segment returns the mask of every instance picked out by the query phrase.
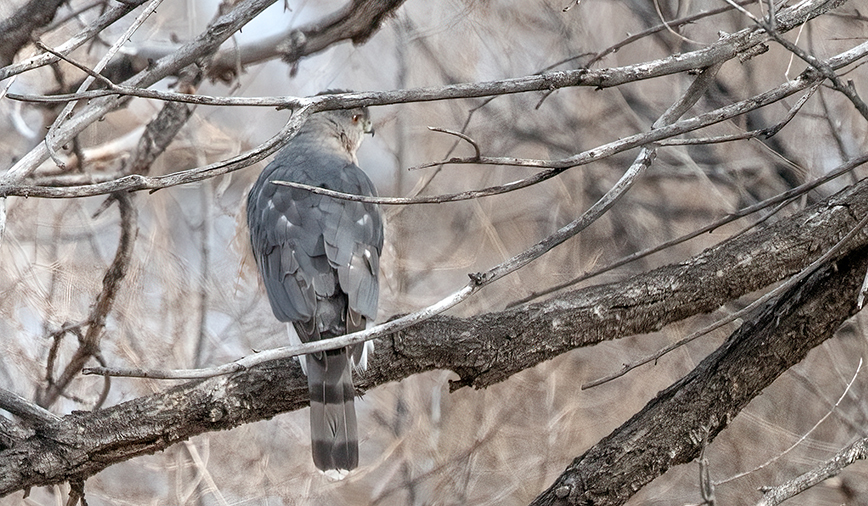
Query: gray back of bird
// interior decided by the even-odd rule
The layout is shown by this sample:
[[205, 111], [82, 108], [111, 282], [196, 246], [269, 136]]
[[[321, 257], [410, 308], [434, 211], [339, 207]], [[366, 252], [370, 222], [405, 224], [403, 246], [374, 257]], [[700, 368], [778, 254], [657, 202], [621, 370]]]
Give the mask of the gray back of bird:
[[[357, 164], [355, 154], [360, 139], [340, 137], [347, 134], [356, 135], [354, 111], [335, 111], [313, 115], [262, 172], [248, 195], [247, 216], [253, 250], [274, 315], [281, 321], [291, 322], [302, 342], [308, 342], [341, 335], [363, 329], [367, 321], [375, 319], [377, 306], [379, 258], [383, 243], [382, 217], [377, 205], [327, 197], [304, 190], [277, 185], [271, 181], [291, 181], [358, 195], [377, 195], [373, 184]], [[350, 470], [358, 465], [358, 441], [350, 360], [357, 364], [364, 363], [364, 346], [356, 346], [301, 357], [306, 364], [311, 401], [312, 454], [317, 467], [323, 470]], [[367, 111], [356, 110], [355, 115], [362, 114], [367, 122]]]

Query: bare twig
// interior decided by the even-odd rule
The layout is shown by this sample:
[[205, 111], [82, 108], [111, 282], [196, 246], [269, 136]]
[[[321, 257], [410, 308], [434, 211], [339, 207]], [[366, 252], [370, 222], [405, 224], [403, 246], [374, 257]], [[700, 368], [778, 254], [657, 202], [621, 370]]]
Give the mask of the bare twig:
[[764, 26], [769, 26], [768, 31], [778, 43], [807, 63], [813, 67], [833, 83], [834, 88], [843, 94], [848, 98], [863, 117], [868, 121], [868, 104], [865, 103], [858, 94], [852, 81], [848, 81], [845, 85], [831, 67], [825, 62], [806, 52], [794, 44], [785, 39], [772, 27], [764, 23], [760, 24]]
[[797, 114], [801, 109], [820, 87], [821, 83], [817, 82], [804, 93], [788, 111], [784, 118], [780, 121], [768, 127], [738, 134], [716, 136], [714, 137], [682, 139], [665, 139], [658, 142], [659, 146], [686, 145], [692, 145], [718, 143], [752, 139], [767, 139], [774, 136], [784, 128]]
[[207, 378], [242, 371], [265, 362], [334, 349], [359, 343], [392, 333], [438, 314], [456, 305], [479, 289], [473, 282], [460, 290], [436, 303], [421, 310], [365, 330], [334, 338], [320, 340], [298, 345], [282, 347], [256, 353], [230, 363], [210, 368], [177, 370], [151, 370], [95, 367], [83, 369], [82, 374], [92, 374], [159, 379], [188, 379]]
[[807, 431], [795, 442], [789, 447], [776, 455], [764, 463], [757, 466], [754, 469], [737, 474], [720, 481], [715, 482], [716, 485], [727, 483], [751, 474], [767, 467], [787, 454], [803, 442], [827, 419], [832, 415], [850, 391], [861, 370], [863, 363], [862, 357], [860, 358], [855, 371], [851, 379], [845, 387], [835, 404]]
[[477, 159], [481, 158], [480, 148], [477, 142], [470, 137], [464, 133], [442, 128], [429, 126], [428, 129], [432, 131], [443, 133], [455, 136], [471, 144], [475, 151], [475, 158]]
[[862, 438], [839, 451], [830, 459], [813, 469], [779, 486], [764, 490], [762, 499], [757, 502], [757, 506], [775, 506], [792, 497], [840, 473], [843, 469], [859, 460], [868, 459], [868, 438]]
[[3, 193], [3, 184], [0, 182], [0, 196], [18, 195], [25, 196], [37, 196], [28, 192], [33, 191], [47, 198], [63, 198], [99, 195], [125, 191], [125, 192], [147, 190], [154, 191], [169, 187], [203, 180], [225, 174], [251, 165], [264, 159], [279, 149], [300, 127], [311, 113], [314, 106], [307, 105], [299, 108], [289, 119], [281, 131], [255, 148], [234, 157], [198, 168], [166, 175], [153, 177], [135, 174], [108, 181], [85, 185], [64, 187], [18, 187], [22, 192]]
[[75, 60], [47, 46], [41, 40], [35, 40], [34, 43], [36, 47], [53, 55], [59, 59], [64, 61], [72, 65], [86, 73], [87, 75], [100, 82], [109, 88], [114, 88], [115, 84], [110, 80], [98, 72]]
[[103, 277], [103, 289], [97, 297], [96, 301], [86, 322], [87, 330], [79, 341], [79, 347], [56, 381], [50, 383], [38, 398], [38, 404], [46, 408], [54, 403], [68, 385], [80, 372], [89, 359], [99, 354], [100, 343], [106, 321], [122, 281], [126, 274], [137, 232], [136, 211], [129, 195], [120, 193], [111, 197], [118, 203], [121, 219], [121, 232], [118, 246], [114, 259]]
[[668, 23], [663, 14], [659, 4], [659, 0], [654, 0], [653, 4], [658, 17], [668, 32], [685, 42], [701, 45], [703, 44], [698, 41], [693, 40], [683, 35], [675, 30], [669, 22]]

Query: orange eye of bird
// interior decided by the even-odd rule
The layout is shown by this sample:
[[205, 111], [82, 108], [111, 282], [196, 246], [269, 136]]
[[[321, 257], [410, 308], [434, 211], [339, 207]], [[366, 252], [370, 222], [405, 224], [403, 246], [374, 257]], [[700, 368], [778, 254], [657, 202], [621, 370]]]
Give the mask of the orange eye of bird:
[[357, 123], [359, 120], [361, 115], [355, 114], [352, 118], [353, 123]]

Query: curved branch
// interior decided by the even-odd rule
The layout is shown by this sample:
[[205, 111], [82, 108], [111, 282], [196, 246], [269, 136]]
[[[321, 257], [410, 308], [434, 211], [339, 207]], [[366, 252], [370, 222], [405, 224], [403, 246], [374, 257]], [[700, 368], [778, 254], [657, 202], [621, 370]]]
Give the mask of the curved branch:
[[97, 296], [96, 301], [86, 322], [87, 330], [79, 341], [79, 346], [57, 380], [51, 382], [46, 389], [39, 397], [39, 405], [45, 407], [52, 405], [72, 380], [77, 377], [86, 363], [93, 357], [98, 356], [106, 320], [114, 302], [122, 281], [126, 275], [137, 233], [137, 213], [129, 195], [121, 193], [110, 198], [118, 203], [120, 215], [121, 229], [120, 237], [115, 256], [103, 278], [103, 289]]

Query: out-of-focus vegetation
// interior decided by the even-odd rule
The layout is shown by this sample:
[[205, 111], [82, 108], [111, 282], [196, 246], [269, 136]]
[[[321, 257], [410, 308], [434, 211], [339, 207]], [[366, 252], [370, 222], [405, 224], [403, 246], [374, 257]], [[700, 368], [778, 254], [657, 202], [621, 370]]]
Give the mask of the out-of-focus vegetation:
[[[613, 382], [585, 391], [580, 386], [668, 345], [759, 297], [755, 293], [656, 332], [572, 351], [483, 390], [461, 389], [449, 394], [450, 371], [434, 371], [370, 390], [358, 403], [362, 466], [343, 482], [329, 482], [310, 463], [306, 411], [296, 411], [224, 432], [206, 433], [160, 453], [115, 464], [85, 482], [88, 504], [527, 504], [548, 487], [572, 460], [627, 420], [661, 390], [687, 373], [738, 326], [733, 323]], [[576, 69], [619, 41], [666, 22], [716, 9], [723, 12], [655, 31], [593, 62], [589, 68], [626, 67], [700, 49], [754, 22], [722, 1], [677, 2], [585, 0], [577, 5], [562, 1], [406, 1], [363, 45], [340, 42], [288, 65], [277, 58], [251, 63], [228, 82], [205, 78], [194, 92], [214, 96], [307, 96], [332, 88], [374, 91], [488, 81], [530, 75], [548, 69]], [[247, 191], [265, 162], [205, 181], [132, 195], [137, 236], [100, 342], [100, 356], [109, 365], [146, 368], [185, 368], [221, 364], [256, 351], [288, 344], [285, 327], [273, 318], [249, 255], [242, 208]], [[743, 208], [813, 179], [865, 151], [868, 121], [827, 81], [775, 136], [722, 143], [661, 146], [649, 170], [607, 214], [579, 235], [449, 311], [455, 316], [470, 316], [504, 308], [638, 251], [674, 239]], [[504, 184], [535, 174], [536, 168], [461, 164], [406, 170], [424, 163], [474, 153], [472, 145], [428, 126], [463, 132], [477, 143], [483, 155], [545, 160], [560, 159], [648, 129], [683, 94], [695, 76], [684, 72], [609, 88], [575, 87], [486, 98], [467, 98], [371, 107], [377, 134], [363, 143], [359, 160], [384, 196], [435, 195]], [[118, 206], [104, 207], [107, 196], [68, 199], [7, 197], [0, 257], [0, 387], [32, 400], [45, 399], [49, 363], [55, 379], [78, 350], [76, 333], [60, 330], [87, 319], [119, 244]], [[432, 304], [466, 284], [468, 275], [504, 262], [578, 217], [619, 179], [639, 151], [634, 149], [571, 170], [535, 186], [511, 193], [451, 203], [386, 207], [387, 243], [382, 263], [380, 320]], [[746, 504], [759, 499], [758, 487], [777, 485], [817, 464], [865, 432], [864, 372], [835, 407], [865, 353], [864, 319], [858, 316], [755, 399], [705, 452], [720, 504]], [[251, 149], [281, 130], [291, 112], [270, 107], [199, 106], [147, 172], [153, 176], [204, 166]], [[47, 160], [25, 180], [34, 184], [64, 177], [81, 184], [115, 175], [130, 157], [146, 124], [164, 107], [160, 100], [135, 98], [58, 149], [67, 170]], [[757, 95], [797, 76], [807, 65], [772, 40], [766, 53], [727, 62], [688, 117]], [[571, 287], [617, 280], [689, 257], [764, 219], [777, 221], [865, 176], [860, 169], [808, 193], [771, 217], [769, 209]], [[218, 13], [218, 2], [165, 0], [123, 47], [147, 53], [194, 39]], [[783, 35], [821, 60], [863, 43], [868, 22], [855, 1]], [[40, 142], [61, 108], [6, 99], [0, 100], [0, 167], [9, 168]], [[340, 1], [290, 1], [273, 4], [222, 47], [243, 49], [281, 31], [319, 20], [345, 6]], [[686, 504], [702, 502], [696, 463], [676, 467], [637, 493], [630, 504]], [[0, 81], [0, 93], [38, 94], [71, 90], [86, 74], [63, 61]], [[791, 504], [860, 504], [868, 502], [862, 463], [792, 499]], [[73, 0], [60, 7], [52, 23], [35, 35], [48, 47], [58, 47], [98, 17], [104, 3]], [[766, 128], [784, 119], [800, 94], [684, 137], [712, 137]], [[46, 408], [59, 415], [92, 408], [104, 393], [103, 378], [76, 376]], [[69, 55], [92, 68], [130, 24], [138, 9]], [[103, 404], [110, 405], [165, 389], [161, 381], [115, 378]], [[55, 504], [66, 499], [65, 487], [33, 489], [25, 504]], [[841, 78], [866, 96], [865, 69], [857, 66]], [[0, 16], [11, 17], [20, 6], [18, 1], [0, 5]], [[42, 50], [29, 43], [15, 57], [19, 62]], [[767, 11], [765, 1], [743, 4], [758, 17]], [[175, 77], [160, 80], [153, 89], [172, 89]], [[20, 492], [0, 504], [20, 504]], [[763, 468], [726, 482], [778, 456]]]

